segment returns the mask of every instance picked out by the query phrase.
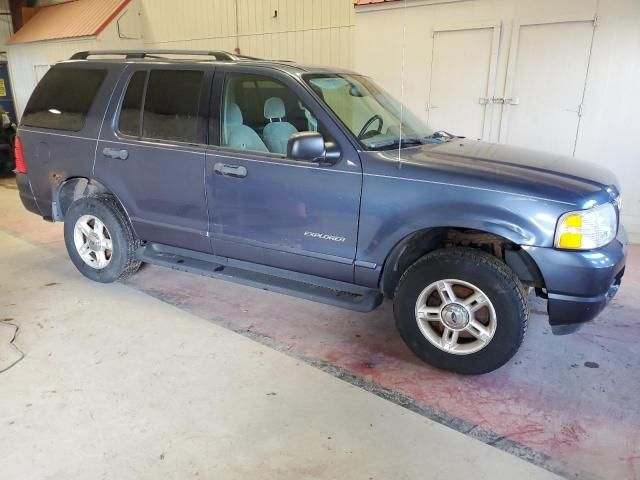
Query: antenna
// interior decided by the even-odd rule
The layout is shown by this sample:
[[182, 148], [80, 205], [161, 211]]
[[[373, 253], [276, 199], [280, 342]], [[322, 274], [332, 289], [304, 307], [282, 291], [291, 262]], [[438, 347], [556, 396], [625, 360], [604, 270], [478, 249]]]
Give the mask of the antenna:
[[404, 91], [405, 69], [406, 47], [407, 14], [407, 0], [404, 0], [403, 11], [403, 19], [402, 42], [401, 72], [401, 88], [400, 111], [400, 124], [399, 131], [398, 154], [398, 169], [402, 169], [402, 136], [404, 108]]

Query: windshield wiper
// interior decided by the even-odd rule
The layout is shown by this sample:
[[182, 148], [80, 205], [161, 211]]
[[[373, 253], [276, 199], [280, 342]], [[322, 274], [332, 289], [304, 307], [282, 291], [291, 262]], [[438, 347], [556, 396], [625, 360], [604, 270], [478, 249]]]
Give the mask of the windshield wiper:
[[[425, 143], [438, 143], [446, 141], [450, 141], [457, 138], [465, 138], [460, 136], [455, 135], [443, 130], [435, 132], [428, 136], [424, 137]], [[433, 142], [437, 140], [439, 142]]]
[[369, 148], [373, 150], [384, 150], [394, 148], [417, 145], [420, 144], [439, 144], [451, 141], [457, 138], [466, 138], [464, 137], [458, 136], [442, 130], [435, 132], [428, 136], [421, 137], [411, 136], [403, 137], [402, 139], [398, 138], [383, 140], [369, 144]]
[[401, 139], [399, 138], [385, 140], [381, 141], [372, 143], [368, 145], [370, 149], [378, 150], [387, 149], [391, 147], [401, 147], [405, 146], [418, 145], [423, 143], [423, 141], [416, 137], [405, 137]]

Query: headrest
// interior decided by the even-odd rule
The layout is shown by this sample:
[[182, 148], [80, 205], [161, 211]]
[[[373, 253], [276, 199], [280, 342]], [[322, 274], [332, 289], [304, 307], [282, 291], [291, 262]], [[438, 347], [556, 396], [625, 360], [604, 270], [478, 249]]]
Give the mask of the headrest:
[[285, 109], [284, 103], [281, 98], [277, 97], [271, 97], [266, 100], [264, 107], [264, 118], [271, 120], [276, 119], [280, 119], [284, 118], [286, 114]]
[[237, 104], [230, 102], [226, 105], [225, 116], [225, 126], [237, 126], [243, 124], [243, 119], [241, 111]]

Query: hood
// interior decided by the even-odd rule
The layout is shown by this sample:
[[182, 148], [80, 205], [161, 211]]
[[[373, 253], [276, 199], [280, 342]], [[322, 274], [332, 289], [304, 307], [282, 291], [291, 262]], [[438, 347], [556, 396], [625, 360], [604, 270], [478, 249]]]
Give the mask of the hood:
[[446, 181], [477, 186], [491, 188], [563, 202], [574, 203], [581, 207], [594, 200], [599, 203], [609, 201], [619, 193], [619, 185], [614, 175], [607, 169], [591, 163], [573, 158], [514, 146], [462, 139], [457, 139], [435, 146], [425, 145], [421, 147], [402, 149], [402, 163], [427, 167], [449, 177]]

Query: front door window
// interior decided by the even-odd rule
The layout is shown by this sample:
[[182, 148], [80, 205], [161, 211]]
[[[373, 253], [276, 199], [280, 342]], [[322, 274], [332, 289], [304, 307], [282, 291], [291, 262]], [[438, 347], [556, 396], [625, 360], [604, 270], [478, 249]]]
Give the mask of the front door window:
[[231, 73], [226, 75], [223, 95], [221, 145], [233, 149], [282, 155], [286, 155], [288, 139], [294, 134], [301, 131], [318, 131], [318, 120], [290, 88], [273, 79], [258, 75]]

